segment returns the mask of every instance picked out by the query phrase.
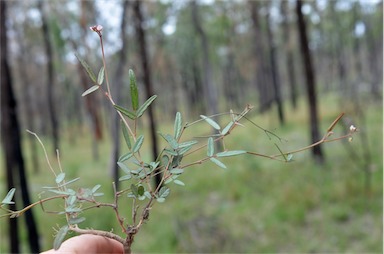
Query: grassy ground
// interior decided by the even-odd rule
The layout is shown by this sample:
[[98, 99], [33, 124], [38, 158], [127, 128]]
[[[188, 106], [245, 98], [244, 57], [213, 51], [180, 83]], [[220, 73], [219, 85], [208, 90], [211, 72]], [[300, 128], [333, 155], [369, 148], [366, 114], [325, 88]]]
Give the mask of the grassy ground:
[[[135, 253], [164, 252], [250, 252], [254, 253], [279, 252], [315, 252], [382, 253], [382, 177], [382, 128], [383, 118], [382, 105], [366, 104], [366, 125], [363, 130], [368, 134], [371, 156], [369, 164], [371, 184], [369, 191], [365, 187], [366, 176], [361, 166], [361, 160], [357, 160], [349, 155], [348, 149], [351, 149], [359, 155], [363, 153], [361, 139], [357, 135], [352, 143], [336, 142], [323, 146], [327, 162], [322, 166], [315, 165], [309, 151], [296, 155], [292, 163], [284, 163], [251, 156], [237, 157], [223, 160], [229, 169], [224, 170], [210, 163], [190, 168], [182, 177], [186, 187], [172, 186], [170, 196], [164, 204], [156, 204], [152, 211], [149, 221], [136, 237], [133, 249]], [[101, 156], [98, 161], [92, 159], [91, 144], [87, 134], [77, 135], [75, 144], [63, 140], [62, 151], [62, 165], [69, 178], [82, 177], [77, 186], [91, 187], [98, 183], [102, 184], [101, 190], [106, 193], [104, 199], [108, 199], [112, 193], [107, 170], [109, 151], [109, 144], [105, 140], [99, 147]], [[285, 151], [308, 144], [308, 130], [306, 119], [306, 111], [300, 110], [294, 113], [290, 113], [285, 126], [276, 128], [278, 122], [271, 116], [255, 116], [251, 119], [287, 140], [278, 145]], [[271, 141], [260, 131], [245, 122], [246, 128], [238, 129], [227, 142], [228, 147], [272, 154], [276, 154], [275, 141]], [[64, 225], [64, 219], [57, 215], [44, 213], [37, 207], [34, 211], [38, 220], [44, 249], [52, 247], [53, 227]], [[115, 222], [112, 212], [103, 209], [86, 212], [87, 220], [83, 226], [109, 230], [115, 227], [115, 233], [120, 231]], [[29, 172], [32, 195], [35, 201], [42, 186], [51, 185], [53, 180], [40, 150], [41, 157], [39, 173]], [[332, 98], [327, 98], [321, 109], [321, 122], [324, 131], [340, 111], [347, 111], [353, 118], [353, 113], [348, 109], [338, 107]], [[0, 253], [6, 252], [5, 219], [1, 224]], [[124, 208], [128, 218], [130, 213], [130, 203]], [[2, 192], [4, 189], [4, 175], [0, 175]], [[57, 210], [54, 204], [49, 204], [47, 208]], [[335, 131], [342, 132], [342, 128], [338, 127]], [[120, 205], [124, 206], [123, 200]]]

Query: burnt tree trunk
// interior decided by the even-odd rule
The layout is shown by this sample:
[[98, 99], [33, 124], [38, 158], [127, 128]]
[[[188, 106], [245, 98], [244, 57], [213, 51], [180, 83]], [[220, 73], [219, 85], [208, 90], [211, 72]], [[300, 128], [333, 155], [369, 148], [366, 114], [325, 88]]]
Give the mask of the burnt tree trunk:
[[[144, 18], [141, 9], [141, 1], [137, 0], [133, 2], [133, 7], [135, 18], [135, 27], [137, 42], [139, 49], [142, 68], [144, 87], [145, 85], [145, 94], [147, 99], [154, 94], [153, 89], [151, 77], [151, 71], [149, 61], [149, 57], [147, 51], [147, 45], [144, 28], [143, 29]], [[156, 160], [158, 155], [158, 145], [156, 129], [156, 122], [155, 113], [152, 105], [148, 110], [150, 125], [150, 132], [152, 143], [152, 150], [153, 160]], [[156, 174], [155, 181], [157, 187], [160, 184], [162, 176], [160, 173]]]
[[47, 82], [47, 95], [49, 116], [50, 120], [52, 137], [53, 141], [53, 152], [56, 156], [56, 149], [59, 149], [59, 125], [54, 103], [55, 99], [54, 97], [55, 75], [54, 64], [53, 60], [52, 43], [50, 37], [49, 29], [43, 8], [43, 1], [41, 0], [38, 3], [38, 7], [41, 13], [42, 29], [45, 51], [47, 59], [47, 73], [48, 77]]
[[[306, 80], [307, 94], [307, 98], [309, 106], [309, 110], [311, 141], [314, 143], [320, 140], [320, 135], [318, 125], [318, 118], [317, 99], [315, 79], [315, 72], [312, 63], [311, 55], [310, 51], [306, 28], [306, 24], [304, 18], [301, 8], [302, 8], [302, 1], [297, 0], [296, 4], [297, 22], [299, 33], [300, 46], [302, 55], [305, 76]], [[312, 152], [315, 159], [318, 163], [324, 163], [324, 156], [320, 145], [313, 147]]]
[[[7, 185], [8, 189], [15, 187], [21, 190], [21, 196], [24, 206], [31, 204], [27, 186], [27, 182], [21, 146], [21, 137], [19, 129], [19, 123], [17, 117], [17, 106], [12, 86], [12, 79], [7, 57], [6, 20], [6, 1], [0, 1], [0, 23], [1, 65], [1, 137], [4, 154], [7, 179]], [[37, 253], [40, 249], [39, 245], [37, 227], [33, 216], [32, 209], [25, 212], [26, 226], [26, 230], [28, 233], [28, 241], [31, 252]], [[17, 253], [20, 251], [19, 247], [17, 223], [16, 219], [10, 219], [9, 226], [10, 252]], [[10, 209], [15, 209], [15, 205], [14, 207], [10, 207]], [[18, 187], [15, 183], [19, 183]]]

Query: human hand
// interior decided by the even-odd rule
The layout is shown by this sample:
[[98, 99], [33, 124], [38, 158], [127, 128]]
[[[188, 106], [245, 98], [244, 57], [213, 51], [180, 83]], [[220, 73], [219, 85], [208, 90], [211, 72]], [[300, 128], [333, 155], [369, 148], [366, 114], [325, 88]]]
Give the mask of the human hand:
[[114, 253], [123, 254], [123, 245], [119, 242], [113, 239], [107, 238], [102, 236], [87, 234], [77, 236], [73, 237], [63, 242], [59, 249], [55, 251], [53, 249], [40, 253], [43, 254], [52, 254], [85, 253], [89, 254], [104, 253]]

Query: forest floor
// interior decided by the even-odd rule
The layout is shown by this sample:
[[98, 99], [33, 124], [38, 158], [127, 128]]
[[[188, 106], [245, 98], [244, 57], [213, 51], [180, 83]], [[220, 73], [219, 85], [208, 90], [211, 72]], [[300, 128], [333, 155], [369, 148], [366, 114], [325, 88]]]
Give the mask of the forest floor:
[[[181, 178], [186, 186], [171, 185], [171, 194], [164, 204], [156, 204], [151, 212], [149, 220], [136, 237], [133, 247], [134, 253], [227, 252], [270, 253], [281, 252], [290, 253], [329, 252], [342, 253], [383, 253], [382, 241], [383, 233], [382, 221], [383, 187], [383, 111], [382, 104], [367, 103], [364, 109], [366, 125], [359, 126], [358, 118], [354, 119], [352, 110], [346, 109], [347, 117], [351, 118], [356, 126], [367, 133], [371, 159], [368, 163], [371, 184], [368, 190], [365, 184], [367, 177], [362, 167], [365, 163], [361, 160], [364, 147], [358, 133], [352, 142], [338, 142], [322, 145], [326, 158], [324, 165], [315, 165], [309, 150], [295, 155], [292, 162], [286, 163], [249, 155], [229, 158], [223, 161], [229, 169], [224, 170], [209, 162], [205, 164], [188, 168]], [[285, 126], [279, 126], [276, 116], [251, 114], [251, 120], [280, 136], [284, 141], [270, 140], [264, 132], [244, 121], [245, 128], [238, 128], [226, 141], [227, 148], [242, 149], [269, 154], [277, 153], [275, 143], [284, 151], [309, 145], [309, 134], [305, 107], [303, 100], [300, 109], [289, 114]], [[99, 145], [100, 159], [92, 159], [91, 139], [84, 132], [69, 143], [69, 138], [62, 138], [61, 162], [68, 179], [81, 177], [72, 187], [92, 187], [99, 183], [105, 195], [102, 200], [111, 200], [112, 192], [111, 182], [107, 170], [109, 164], [110, 144], [106, 139]], [[38, 206], [34, 211], [39, 224], [44, 249], [51, 248], [55, 230], [66, 222], [63, 216], [45, 213]], [[42, 186], [53, 185], [55, 180], [50, 173], [39, 146], [40, 166], [36, 174], [31, 168], [28, 172], [32, 199], [37, 201]], [[84, 215], [87, 219], [82, 226], [110, 231], [114, 227], [116, 234], [120, 232], [112, 212], [104, 208], [87, 211]], [[343, 109], [328, 96], [320, 109], [321, 126], [324, 131]], [[0, 253], [7, 252], [6, 220], [2, 220], [0, 230]], [[335, 136], [348, 130], [348, 126], [339, 125], [335, 129]], [[1, 194], [5, 188], [5, 177], [3, 169], [0, 174]], [[55, 203], [46, 205], [46, 210], [59, 210]], [[124, 208], [129, 221], [131, 203]], [[160, 126], [172, 132], [173, 124]], [[202, 125], [194, 131], [205, 133]], [[26, 153], [26, 159], [30, 163], [30, 152]], [[358, 156], [350, 156], [351, 148]], [[20, 219], [20, 229], [25, 221]], [[23, 244], [23, 253], [28, 251]], [[28, 236], [23, 232], [24, 240]], [[124, 206], [123, 200], [119, 206]], [[46, 144], [50, 141], [43, 139]]]

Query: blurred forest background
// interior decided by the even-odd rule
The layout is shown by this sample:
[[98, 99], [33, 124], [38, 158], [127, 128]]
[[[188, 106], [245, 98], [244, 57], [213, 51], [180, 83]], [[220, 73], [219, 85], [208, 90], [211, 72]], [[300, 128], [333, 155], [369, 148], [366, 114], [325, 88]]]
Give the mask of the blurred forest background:
[[[80, 96], [92, 83], [76, 58], [76, 51], [97, 73], [102, 65], [99, 37], [88, 28], [99, 24], [103, 26], [103, 37], [112, 93], [118, 105], [130, 106], [128, 69], [133, 69], [138, 79], [141, 102], [153, 94], [159, 95], [143, 125], [145, 129], [154, 123], [160, 128], [172, 128], [175, 114], [179, 110], [187, 121], [197, 120], [200, 114], [208, 115], [233, 110], [239, 113], [248, 103], [255, 106], [250, 119], [287, 140], [282, 146], [286, 150], [303, 146], [320, 139], [331, 122], [343, 111], [346, 115], [336, 131], [346, 133], [352, 123], [360, 129], [352, 143], [342, 141], [320, 147], [313, 151], [297, 155], [294, 162], [286, 164], [261, 158], [250, 157], [228, 161], [229, 171], [197, 167], [184, 175], [186, 187], [177, 189], [165, 206], [157, 206], [149, 222], [139, 234], [134, 245], [134, 252], [382, 252], [382, 144], [383, 22], [383, 2], [378, 0], [254, 1], [180, 1], [84, 1], [76, 0], [54, 1], [30, 1], [1, 1], [1, 72], [2, 144], [0, 182], [2, 196], [14, 185], [20, 190], [29, 185], [16, 199], [18, 207], [37, 200], [42, 187], [52, 182], [41, 148], [34, 137], [26, 133], [26, 129], [36, 132], [42, 139], [53, 161], [59, 148], [66, 173], [74, 177], [81, 176], [85, 185], [101, 183], [108, 197], [117, 158], [124, 148], [120, 144], [116, 113], [100, 92], [84, 98]], [[45, 213], [37, 208], [24, 219], [12, 220], [10, 230], [4, 218], [1, 222], [0, 252], [44, 250], [51, 247], [53, 228], [65, 222], [57, 216]], [[260, 130], [249, 128], [245, 121], [246, 128], [236, 134], [231, 143], [235, 147], [276, 154], [276, 148]], [[108, 230], [115, 225], [110, 219], [111, 213], [100, 216], [101, 211], [92, 211], [87, 218], [90, 227]], [[8, 108], [15, 109], [15, 121], [8, 125]], [[15, 157], [6, 153], [16, 149], [20, 142], [20, 153]], [[205, 129], [196, 129], [196, 135], [204, 133]], [[10, 241], [12, 234], [22, 240]], [[148, 143], [148, 157], [153, 150]]]

